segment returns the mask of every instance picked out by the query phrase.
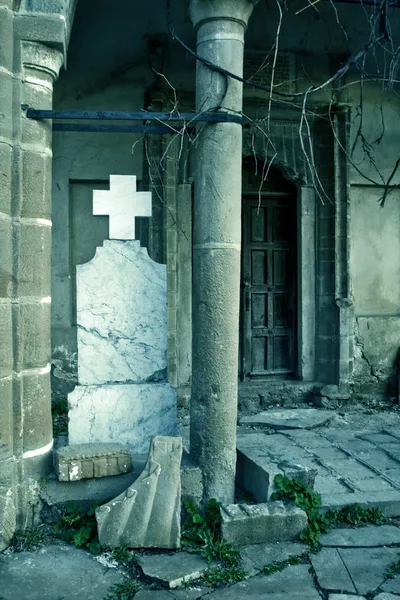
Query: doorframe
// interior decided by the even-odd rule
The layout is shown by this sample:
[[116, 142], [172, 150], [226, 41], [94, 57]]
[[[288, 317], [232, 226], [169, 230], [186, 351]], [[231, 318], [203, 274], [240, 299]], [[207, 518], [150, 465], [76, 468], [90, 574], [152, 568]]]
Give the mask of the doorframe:
[[[297, 288], [296, 292], [297, 302], [297, 325], [296, 330], [297, 352], [297, 369], [293, 376], [288, 377], [271, 375], [249, 378], [245, 372], [244, 363], [244, 321], [243, 300], [244, 294], [241, 286], [241, 293], [240, 326], [241, 330], [240, 341], [240, 362], [239, 375], [241, 381], [255, 381], [289, 380], [315, 381], [315, 347], [316, 291], [315, 283], [316, 269], [316, 217], [315, 192], [312, 186], [300, 184], [288, 176], [283, 168], [285, 178], [296, 185], [296, 222]], [[276, 196], [288, 196], [285, 192], [280, 193], [264, 192], [260, 194], [243, 190], [242, 197], [242, 223], [244, 223], [244, 198], [254, 195], [264, 198]], [[243, 250], [241, 260], [243, 261]]]

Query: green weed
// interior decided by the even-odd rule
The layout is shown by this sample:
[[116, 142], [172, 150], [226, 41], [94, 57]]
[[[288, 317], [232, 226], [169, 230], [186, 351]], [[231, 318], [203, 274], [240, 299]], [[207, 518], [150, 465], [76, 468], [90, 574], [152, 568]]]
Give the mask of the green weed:
[[53, 527], [53, 531], [54, 535], [68, 542], [72, 542], [78, 547], [84, 547], [94, 554], [99, 554], [101, 549], [97, 532], [97, 525], [95, 517], [95, 510], [100, 503], [93, 503], [88, 511], [83, 510], [75, 503], [66, 503], [64, 513], [59, 520]]

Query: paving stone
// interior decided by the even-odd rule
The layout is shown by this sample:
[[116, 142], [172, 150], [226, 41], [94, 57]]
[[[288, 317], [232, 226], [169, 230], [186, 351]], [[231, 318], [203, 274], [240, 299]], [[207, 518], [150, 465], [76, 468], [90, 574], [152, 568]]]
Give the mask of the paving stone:
[[143, 573], [152, 580], [171, 589], [179, 587], [185, 582], [189, 582], [198, 579], [208, 567], [207, 561], [202, 557], [198, 555], [184, 552], [169, 554], [153, 554], [140, 557], [138, 561]]
[[292, 598], [299, 600], [321, 600], [320, 596], [315, 588], [311, 574], [309, 572], [309, 565], [294, 565], [286, 568], [282, 571], [268, 576], [258, 576], [246, 581], [241, 582], [224, 589], [217, 591], [204, 598], [212, 600], [282, 600]]
[[310, 560], [315, 570], [318, 582], [321, 588], [325, 590], [339, 591], [349, 593], [357, 593], [357, 591], [336, 548], [324, 548], [317, 554], [311, 555]]
[[214, 590], [212, 588], [201, 587], [203, 588], [198, 588], [188, 589], [188, 588], [180, 590], [174, 590], [170, 592], [176, 600], [196, 600], [208, 594]]
[[301, 465], [301, 458], [295, 463], [286, 458], [282, 458], [282, 452], [275, 453], [273, 444], [270, 439], [275, 436], [269, 436], [259, 433], [237, 436], [237, 458], [236, 481], [237, 487], [252, 493], [257, 502], [266, 502], [270, 500], [272, 494], [277, 491], [274, 481], [276, 474], [283, 474], [289, 478], [296, 478], [301, 480], [312, 489], [317, 471]]
[[354, 440], [344, 442], [340, 444], [340, 448], [345, 450], [351, 453], [357, 454], [360, 452], [367, 452], [371, 451], [376, 450], [376, 446], [369, 442], [368, 441], [355, 438]]
[[396, 438], [395, 438], [391, 435], [387, 433], [381, 432], [383, 433], [364, 433], [359, 435], [360, 438], [369, 441], [373, 442], [375, 444], [388, 443], [392, 443], [396, 441]]
[[318, 448], [331, 447], [332, 445], [331, 441], [323, 437], [312, 431], [306, 430], [289, 430], [285, 431], [285, 435], [288, 436], [301, 446], [301, 447], [313, 450]]
[[174, 596], [170, 592], [162, 590], [141, 590], [134, 595], [135, 600], [173, 600]]
[[384, 592], [386, 592], [400, 595], [400, 577], [398, 576], [392, 579], [389, 579], [382, 585], [380, 589]]
[[386, 481], [376, 475], [376, 477], [365, 479], [352, 479], [348, 481], [352, 484], [354, 489], [364, 492], [372, 492], [379, 491], [392, 490], [397, 489]]
[[130, 449], [122, 444], [116, 443], [88, 443], [84, 444], [69, 445], [58, 448], [54, 455], [55, 470], [60, 481], [75, 481], [83, 479], [97, 478], [118, 475], [132, 471], [132, 457]]
[[35, 552], [25, 552], [0, 555], [0, 596], [6, 600], [53, 600], [64, 598], [70, 600], [99, 600], [107, 594], [111, 585], [122, 582], [124, 578], [123, 574], [114, 569], [106, 568], [94, 559], [92, 555], [71, 545], [58, 544], [46, 546]]
[[298, 539], [299, 535], [306, 527], [308, 522], [306, 513], [296, 506], [277, 501], [262, 504], [250, 505], [243, 504], [239, 505], [235, 504], [221, 506], [221, 530], [223, 539], [239, 546], [260, 543], [272, 543], [280, 541], [288, 541]]
[[390, 593], [386, 593], [382, 592], [384, 593], [380, 593], [374, 597], [374, 600], [398, 600], [398, 595], [395, 595]]
[[400, 528], [391, 525], [371, 526], [373, 525], [355, 529], [345, 528], [336, 529], [327, 534], [321, 535], [320, 542], [322, 546], [333, 547], [375, 547], [395, 545], [400, 545]]
[[180, 544], [181, 486], [180, 475], [180, 468], [182, 453], [182, 438], [155, 436], [151, 441], [149, 457], [144, 470], [135, 482], [121, 494], [106, 504], [96, 509], [96, 517], [100, 544], [104, 547], [153, 548], [178, 548]]
[[312, 409], [297, 409], [293, 410], [285, 409], [279, 409], [272, 411], [266, 411], [250, 416], [242, 417], [239, 422], [242, 425], [263, 425], [275, 429], [311, 429], [325, 424], [334, 418], [335, 413], [331, 411]]
[[316, 475], [314, 487], [315, 491], [321, 494], [327, 494], [346, 493], [350, 490], [344, 484], [340, 483], [337, 478], [331, 475], [322, 476], [319, 474]]
[[372, 494], [369, 492], [352, 492], [341, 494], [322, 494], [322, 504], [321, 509], [324, 511], [331, 509], [338, 509], [354, 503], [359, 504], [365, 508], [373, 506], [381, 509], [385, 516], [390, 517], [400, 516], [400, 490], [392, 490], [382, 492], [377, 491]]
[[363, 595], [376, 590], [383, 582], [385, 578], [385, 573], [388, 566], [397, 559], [399, 552], [397, 548], [373, 548], [347, 549], [339, 548], [338, 552], [342, 559], [354, 583], [357, 593]]
[[254, 544], [241, 548], [241, 554], [243, 565], [246, 571], [250, 571], [254, 569], [260, 570], [265, 566], [275, 562], [285, 561], [291, 556], [297, 556], [302, 554], [307, 551], [307, 546], [301, 543], [281, 542], [282, 543], [268, 544]]
[[344, 594], [339, 594], [333, 593], [328, 595], [328, 600], [365, 600], [364, 596], [359, 596]]
[[366, 453], [360, 453], [358, 457], [376, 469], [383, 471], [383, 470], [388, 469], [394, 469], [400, 467], [400, 463], [386, 454], [386, 453], [378, 449], [374, 449], [376, 450]]

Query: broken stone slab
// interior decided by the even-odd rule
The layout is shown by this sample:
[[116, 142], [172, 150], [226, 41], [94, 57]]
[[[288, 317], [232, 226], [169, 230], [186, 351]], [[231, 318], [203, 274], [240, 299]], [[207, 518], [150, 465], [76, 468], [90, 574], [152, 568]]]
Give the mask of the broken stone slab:
[[400, 577], [398, 576], [392, 579], [388, 579], [380, 588], [384, 593], [385, 591], [389, 597], [391, 594], [395, 594], [400, 595]]
[[313, 489], [317, 470], [284, 459], [280, 454], [274, 453], [274, 449], [269, 442], [269, 437], [262, 434], [250, 434], [237, 437], [237, 457], [236, 484], [238, 488], [250, 492], [258, 502], [268, 502], [277, 490], [274, 480], [277, 474], [283, 474], [289, 478], [297, 478]]
[[322, 535], [320, 539], [320, 545], [328, 547], [375, 547], [396, 545], [400, 545], [400, 529], [391, 525], [383, 525], [379, 526], [370, 526], [354, 529], [345, 528], [341, 529], [336, 529], [327, 534]]
[[394, 594], [382, 592], [383, 593], [380, 593], [374, 597], [374, 600], [398, 600], [398, 595], [394, 595]]
[[360, 596], [345, 594], [339, 594], [333, 593], [328, 595], [328, 600], [365, 600], [365, 596]]
[[278, 501], [261, 504], [252, 505], [240, 504], [222, 505], [220, 510], [222, 519], [221, 528], [223, 539], [238, 546], [261, 543], [274, 543], [280, 541], [295, 540], [306, 527], [308, 522], [306, 513], [295, 505], [289, 505]]
[[116, 569], [106, 568], [98, 562], [87, 552], [72, 545], [59, 543], [43, 547], [34, 552], [9, 553], [0, 555], [0, 596], [8, 600], [54, 600], [63, 598], [70, 600], [98, 600], [104, 598], [112, 585], [120, 583], [126, 580], [124, 574]]
[[357, 591], [341, 558], [336, 548], [324, 548], [317, 554], [310, 554], [310, 560], [315, 571], [318, 583], [322, 589], [328, 591], [330, 590], [353, 594], [357, 594]]
[[112, 476], [130, 472], [132, 469], [132, 458], [130, 449], [128, 447], [118, 443], [88, 443], [84, 444], [70, 445], [58, 448], [55, 453], [55, 470], [60, 481], [75, 481], [83, 479], [98, 478]]
[[304, 544], [291, 542], [279, 542], [272, 544], [254, 544], [241, 548], [241, 555], [243, 568], [248, 572], [255, 570], [258, 571], [262, 570], [267, 565], [277, 562], [286, 561], [289, 557], [298, 556], [306, 552], [307, 548]]
[[[87, 479], [70, 482], [61, 482], [53, 475], [43, 482], [40, 492], [42, 503], [41, 519], [47, 522], [57, 522], [64, 510], [65, 504], [72, 502], [78, 505], [82, 510], [86, 510], [95, 502], [102, 504], [106, 503], [120, 495], [130, 486], [134, 483], [142, 472], [147, 462], [147, 454], [133, 454], [133, 470], [128, 473], [111, 477], [94, 479]], [[197, 504], [201, 502], [203, 495], [203, 486], [201, 469], [192, 463], [188, 454], [183, 452], [181, 464], [181, 480], [182, 500], [191, 499]]]
[[199, 579], [202, 575], [209, 567], [208, 561], [199, 555], [186, 552], [180, 552], [172, 554], [154, 554], [140, 557], [138, 563], [142, 570], [144, 575], [154, 582], [170, 589], [179, 588], [182, 584]]
[[265, 426], [274, 429], [282, 430], [285, 429], [312, 429], [319, 426], [324, 425], [334, 418], [335, 413], [331, 411], [314, 409], [279, 409], [272, 411], [265, 411], [255, 415], [242, 417], [239, 421], [240, 425], [244, 425]]
[[180, 468], [182, 453], [182, 439], [160, 436], [155, 436], [151, 442], [149, 456], [143, 472], [131, 486], [113, 500], [97, 509], [96, 514], [100, 544], [104, 546], [135, 548], [179, 548], [180, 542], [181, 483], [180, 476]]
[[307, 564], [300, 564], [287, 567], [281, 571], [268, 576], [258, 576], [231, 586], [214, 592], [209, 598], [213, 600], [282, 600], [286, 599], [307, 600], [322, 600], [315, 586]]
[[399, 552], [398, 548], [388, 548], [383, 547], [379, 548], [347, 548], [345, 549], [339, 548], [338, 552], [355, 586], [357, 594], [365, 595], [378, 589], [382, 584], [386, 578], [385, 573], [390, 564], [398, 560], [398, 556]]

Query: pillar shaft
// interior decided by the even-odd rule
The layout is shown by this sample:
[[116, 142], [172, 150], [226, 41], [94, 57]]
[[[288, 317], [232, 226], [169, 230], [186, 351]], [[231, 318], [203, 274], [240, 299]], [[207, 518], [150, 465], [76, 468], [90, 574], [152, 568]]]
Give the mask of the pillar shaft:
[[[197, 165], [195, 183], [193, 248], [193, 372], [191, 414], [191, 453], [203, 469], [205, 500], [213, 498], [225, 503], [233, 502], [236, 460], [236, 441], [239, 317], [241, 216], [242, 129], [238, 123], [215, 123], [199, 127], [196, 159]], [[244, 31], [253, 6], [249, 0], [191, 0], [191, 19], [197, 30], [197, 51], [200, 56], [240, 76], [243, 72]], [[196, 99], [197, 111], [215, 111], [242, 112], [242, 84], [197, 62]]]
[[[0, 270], [0, 329], [2, 333], [0, 347], [0, 495], [0, 548], [5, 547], [16, 529], [21, 530], [32, 524], [38, 502], [38, 481], [52, 469], [52, 429], [50, 393], [50, 290], [51, 238], [51, 123], [28, 120], [20, 106], [25, 104], [37, 108], [46, 109], [52, 107], [52, 87], [62, 62], [61, 53], [40, 43], [22, 41], [12, 35], [11, 28], [8, 54], [0, 55], [1, 76], [4, 80], [0, 93], [0, 112], [7, 117], [0, 132], [0, 155], [7, 159], [1, 161], [0, 228], [4, 233], [0, 236], [4, 268]], [[14, 16], [10, 10], [7, 17], [11, 23]], [[3, 102], [9, 102], [3, 111], [1, 106]]]

